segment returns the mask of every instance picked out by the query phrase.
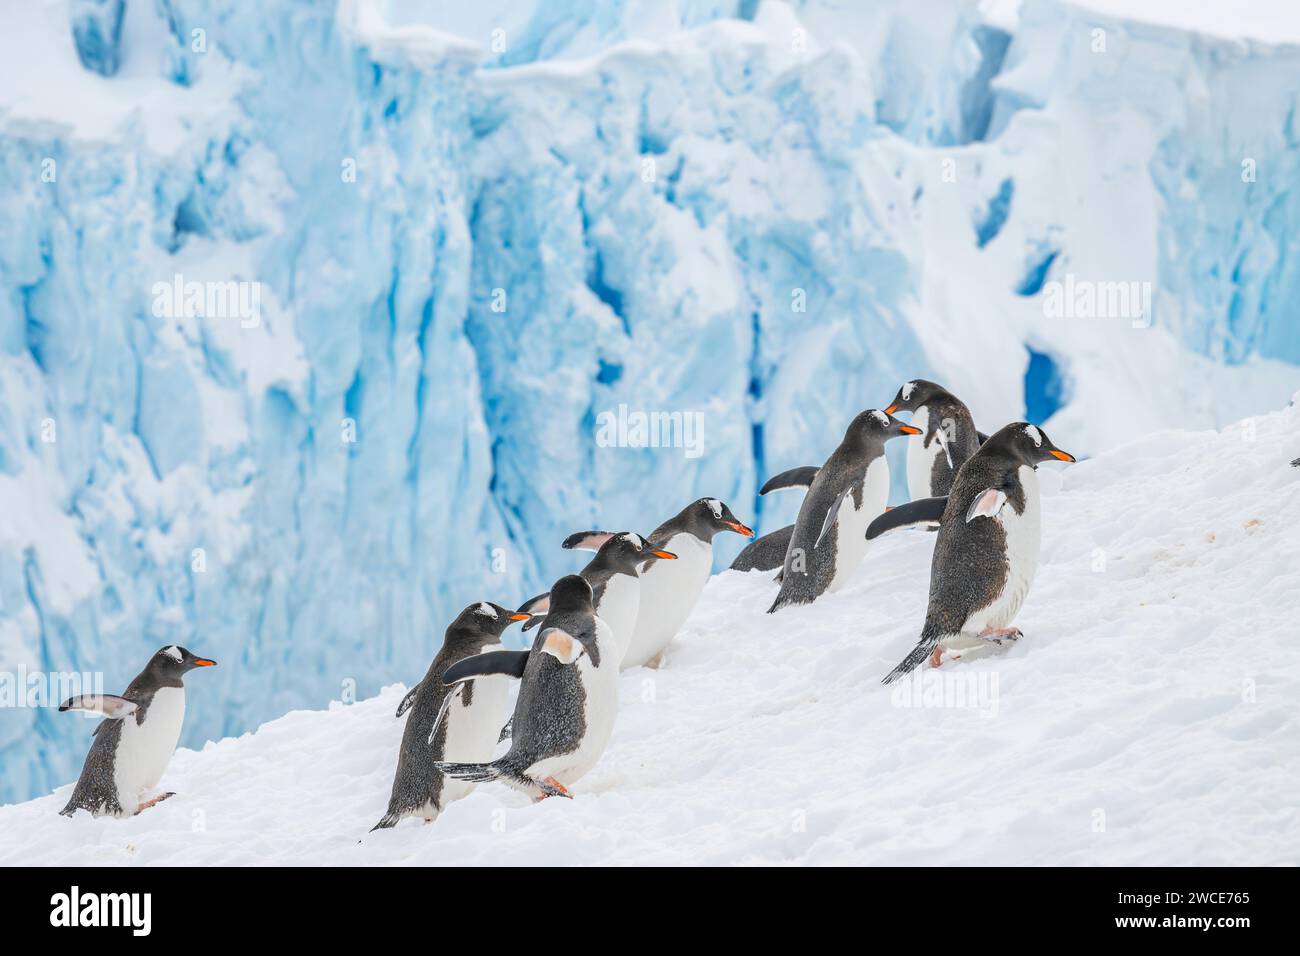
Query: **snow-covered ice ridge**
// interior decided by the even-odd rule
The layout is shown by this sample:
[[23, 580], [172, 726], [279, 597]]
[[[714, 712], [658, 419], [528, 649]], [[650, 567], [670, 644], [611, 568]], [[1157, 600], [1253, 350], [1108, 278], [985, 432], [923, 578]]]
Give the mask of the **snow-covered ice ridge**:
[[[762, 533], [791, 521], [797, 500], [756, 500], [756, 485], [776, 470], [823, 459], [854, 412], [884, 403], [902, 381], [923, 375], [948, 385], [989, 429], [1028, 413], [1073, 452], [1094, 453], [1146, 429], [1217, 426], [1280, 405], [1294, 389], [1300, 357], [1296, 89], [1300, 47], [1270, 24], [1238, 37], [1199, 16], [1192, 29], [1120, 20], [1110, 5], [1034, 0], [985, 8], [952, 0], [844, 5], [711, 0], [622, 4], [474, 2], [427, 24], [417, 2], [168, 0], [103, 3], [32, 0], [7, 11], [0, 58], [0, 672], [99, 672], [120, 688], [157, 646], [177, 641], [221, 661], [185, 728], [189, 745], [249, 729], [292, 708], [313, 708], [355, 684], [361, 697], [428, 660], [430, 640], [466, 602], [536, 594], [574, 561], [555, 545], [582, 526], [625, 526], [644, 533], [697, 495], [718, 495]], [[81, 727], [47, 710], [0, 708], [0, 799], [24, 799], [73, 778], [82, 755]], [[1152, 281], [1151, 322], [1045, 319], [1044, 286], [1068, 278]], [[623, 404], [634, 410], [701, 413], [704, 451], [597, 447], [596, 417]], [[259, 322], [158, 316], [154, 288], [174, 278], [260, 282]]]
[[[251, 733], [177, 753], [161, 784], [178, 795], [128, 820], [57, 815], [70, 789], [0, 810], [0, 864], [677, 864], [681, 863], [1072, 864], [1294, 864], [1300, 861], [1300, 819], [1293, 809], [1300, 778], [1300, 648], [1295, 640], [1300, 582], [1300, 471], [1287, 463], [1300, 449], [1300, 406], [1218, 432], [1158, 432], [1070, 467], [1043, 466], [1043, 562], [1018, 624], [1026, 635], [1004, 655], [925, 672], [918, 698], [906, 681], [887, 689], [878, 681], [914, 643], [924, 612], [933, 534], [900, 532], [879, 539], [847, 588], [809, 605], [766, 615], [775, 587], [767, 572], [715, 576], [661, 669], [623, 673], [619, 720], [600, 764], [574, 788], [576, 799], [536, 803], [501, 785], [482, 785], [427, 826], [409, 819], [392, 830], [367, 833], [386, 805], [403, 726], [392, 714], [405, 689], [398, 683], [355, 705], [288, 713]], [[203, 673], [189, 679], [190, 719], [213, 707], [217, 695]], [[967, 693], [970, 707], [929, 706], [942, 693]], [[91, 724], [77, 720], [79, 749]]]

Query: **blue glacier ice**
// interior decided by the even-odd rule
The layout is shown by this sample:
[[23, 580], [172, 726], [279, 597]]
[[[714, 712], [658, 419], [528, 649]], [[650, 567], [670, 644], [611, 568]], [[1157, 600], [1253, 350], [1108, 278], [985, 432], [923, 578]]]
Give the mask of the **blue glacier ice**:
[[[902, 381], [925, 374], [966, 397], [986, 430], [1029, 412], [1074, 452], [1105, 448], [1118, 425], [1209, 427], [1283, 405], [1300, 382], [1298, 46], [1133, 22], [1055, 0], [1026, 0], [1015, 23], [985, 21], [973, 4], [774, 2], [479, 3], [435, 8], [410, 0], [168, 0], [128, 5], [118, 42], [109, 4], [39, 2], [12, 13], [23, 38], [0, 40], [0, 674], [102, 671], [106, 691], [120, 690], [159, 645], [177, 641], [221, 664], [191, 679], [185, 745], [246, 731], [287, 710], [358, 698], [423, 672], [450, 617], [470, 600], [520, 601], [580, 562], [557, 545], [568, 532], [596, 525], [647, 531], [699, 494], [717, 495], [762, 532], [791, 521], [799, 501], [756, 497], [766, 475], [824, 458], [855, 411], [887, 402]], [[43, 707], [0, 707], [0, 801], [26, 798], [72, 780], [85, 752], [87, 724]], [[1042, 294], [1064, 276], [1153, 282], [1150, 323], [1047, 320]], [[700, 416], [703, 449], [604, 446], [597, 423], [618, 409]], [[258, 314], [177, 314], [158, 290], [180, 282], [258, 284]], [[719, 538], [720, 568], [741, 546]]]
[[123, 20], [125, 11], [125, 0], [70, 0], [68, 5], [73, 39], [79, 60], [85, 68], [107, 77], [117, 72], [120, 61], [120, 46]]

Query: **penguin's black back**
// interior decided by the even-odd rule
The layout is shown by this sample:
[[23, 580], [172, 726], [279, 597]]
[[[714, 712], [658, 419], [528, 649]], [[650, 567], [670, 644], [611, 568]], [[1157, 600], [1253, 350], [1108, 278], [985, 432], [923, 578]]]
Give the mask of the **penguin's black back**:
[[525, 669], [513, 717], [511, 748], [500, 762], [520, 774], [540, 760], [573, 752], [578, 749], [586, 733], [585, 705], [586, 695], [577, 666], [563, 663], [541, 649], [549, 629], [559, 628], [580, 642], [596, 667], [602, 663], [596, 641], [595, 618], [590, 610], [568, 610], [550, 614], [540, 628]]
[[[936, 497], [948, 495], [954, 483], [956, 474], [980, 447], [978, 432], [968, 408], [960, 400], [946, 393], [927, 404], [928, 414], [926, 434], [924, 439], [927, 444], [935, 440], [935, 434], [945, 421], [952, 422], [948, 444], [948, 454], [941, 452], [935, 457], [930, 480], [930, 495]], [[948, 463], [948, 455], [952, 456], [952, 467]]]
[[786, 553], [795, 528], [793, 524], [762, 536], [749, 543], [737, 556], [731, 564], [730, 569], [741, 571], [760, 570], [775, 570], [783, 566]]
[[1019, 464], [994, 454], [975, 454], [963, 465], [954, 480], [935, 543], [926, 620], [922, 637], [938, 637], [959, 633], [971, 615], [992, 603], [1003, 592], [1009, 573], [1006, 534], [1000, 522], [992, 520], [966, 521], [968, 510], [978, 495], [990, 488], [1002, 490], [1007, 496], [1006, 506], [1020, 515], [1025, 509], [1025, 490], [1018, 477]]
[[[862, 508], [863, 482], [868, 466], [884, 451], [880, 442], [858, 443], [846, 438], [819, 470], [802, 504], [782, 561], [783, 571], [780, 591], [770, 611], [794, 603], [808, 603], [824, 593], [834, 579], [837, 559], [837, 536], [833, 527], [817, 547], [817, 542], [828, 512], [847, 485], [855, 508]], [[794, 565], [802, 559], [802, 571]]]

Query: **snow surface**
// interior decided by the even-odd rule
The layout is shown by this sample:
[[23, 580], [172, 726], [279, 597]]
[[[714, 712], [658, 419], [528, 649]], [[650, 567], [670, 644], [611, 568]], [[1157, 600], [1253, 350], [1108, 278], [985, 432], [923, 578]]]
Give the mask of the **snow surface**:
[[[573, 530], [600, 525], [646, 532], [698, 495], [718, 496], [762, 533], [792, 521], [798, 496], [760, 500], [755, 489], [771, 473], [825, 459], [854, 413], [884, 404], [902, 382], [923, 375], [963, 396], [986, 432], [1033, 410], [1076, 453], [1095, 453], [1157, 428], [1214, 427], [1279, 406], [1300, 383], [1300, 135], [1296, 118], [1300, 49], [1251, 20], [1251, 39], [1220, 35], [1237, 15], [1155, 25], [1056, 0], [1021, 3], [656, 0], [426, 4], [408, 0], [161, 0], [128, 4], [111, 77], [82, 67], [72, 29], [98, 5], [31, 0], [7, 5], [0, 51], [0, 672], [99, 672], [119, 690], [156, 647], [176, 641], [240, 669], [206, 675], [217, 701], [187, 721], [187, 745], [242, 732], [294, 708], [314, 707], [348, 681], [365, 697], [427, 659], [429, 637], [465, 604], [486, 594], [536, 594], [571, 565], [556, 543]], [[77, 731], [43, 710], [0, 708], [0, 801], [32, 797], [76, 774]], [[154, 316], [150, 290], [175, 276], [261, 282], [260, 324]], [[1047, 319], [1040, 286], [1068, 277], [1153, 283], [1151, 321]], [[617, 407], [703, 415], [704, 452], [596, 446], [595, 418]], [[1293, 5], [1266, 5], [1273, 19], [1294, 24]], [[725, 567], [741, 542], [721, 540], [716, 558]]]
[[[985, 684], [973, 707], [911, 706], [907, 681], [891, 692], [878, 682], [915, 641], [924, 608], [933, 535], [905, 531], [879, 540], [847, 588], [806, 607], [765, 615], [775, 587], [763, 571], [715, 576], [660, 671], [634, 669], [622, 675], [621, 710], [607, 754], [568, 800], [532, 804], [503, 786], [481, 786], [428, 826], [412, 821], [368, 835], [385, 806], [403, 727], [392, 714], [405, 689], [401, 683], [355, 705], [289, 713], [249, 734], [178, 752], [161, 785], [178, 795], [128, 821], [57, 816], [70, 790], [0, 809], [0, 864], [744, 864], [1300, 864], [1300, 716], [1300, 653], [1295, 624], [1300, 599], [1300, 471], [1287, 464], [1300, 450], [1300, 406], [1279, 412], [1215, 432], [1156, 432], [1072, 467], [1043, 465], [1043, 563], [1019, 620], [1026, 636], [1003, 656], [947, 665], [924, 679]], [[218, 693], [204, 672], [187, 679], [191, 715], [214, 706]], [[1070, 434], [1052, 431], [1053, 440], [1070, 449]], [[90, 725], [73, 719], [82, 746]], [[230, 662], [237, 679], [248, 666]]]

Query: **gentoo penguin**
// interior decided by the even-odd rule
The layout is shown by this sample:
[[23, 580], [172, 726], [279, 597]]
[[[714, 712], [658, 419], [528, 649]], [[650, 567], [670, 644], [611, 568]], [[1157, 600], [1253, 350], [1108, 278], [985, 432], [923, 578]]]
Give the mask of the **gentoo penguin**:
[[[613, 632], [620, 662], [631, 642], [639, 612], [641, 584], [639, 576], [642, 565], [650, 559], [675, 560], [676, 554], [662, 548], [656, 548], [641, 536], [632, 532], [622, 532], [612, 535], [594, 533], [592, 540], [569, 543], [569, 547], [582, 548], [595, 544], [598, 548], [596, 555], [579, 573], [592, 587], [594, 611], [608, 624]], [[528, 630], [541, 621], [549, 606], [549, 591], [524, 603], [518, 610], [534, 616], [523, 629]]]
[[571, 795], [567, 789], [593, 767], [605, 749], [613, 728], [618, 706], [618, 662], [613, 631], [594, 611], [591, 586], [578, 574], [560, 578], [550, 589], [549, 610], [530, 651], [501, 651], [468, 658], [448, 669], [442, 680], [451, 684], [489, 674], [504, 674], [522, 679], [512, 719], [513, 732], [509, 751], [495, 761], [472, 763], [437, 762], [434, 766], [448, 776], [475, 783], [497, 779], [536, 798]]
[[920, 434], [907, 444], [907, 477], [910, 496], [913, 500], [948, 495], [957, 470], [974, 454], [983, 438], [976, 428], [969, 410], [961, 401], [941, 386], [929, 381], [917, 379], [904, 384], [885, 411], [891, 415], [901, 410], [912, 412], [911, 424], [920, 430]]
[[184, 675], [194, 668], [215, 666], [215, 661], [198, 657], [180, 645], [169, 645], [159, 649], [121, 695], [79, 695], [60, 704], [59, 711], [80, 710], [105, 716], [95, 729], [94, 738], [70, 800], [60, 813], [70, 817], [80, 808], [97, 815], [129, 816], [140, 812], [172, 795], [166, 792], [145, 800], [158, 784], [177, 746], [185, 713]]
[[[795, 526], [792, 524], [757, 538], [745, 547], [732, 562], [729, 569], [742, 571], [759, 570], [774, 570], [782, 567], [787, 549]], [[782, 473], [768, 480], [759, 491], [760, 496], [776, 490], [792, 488], [810, 489], [818, 470], [816, 466], [801, 466]]]
[[[693, 609], [711, 573], [713, 557], [712, 540], [717, 533], [730, 530], [751, 538], [755, 532], [738, 521], [727, 505], [715, 498], [702, 498], [693, 502], [676, 515], [659, 526], [649, 537], [652, 547], [677, 554], [677, 561], [666, 562], [652, 557], [641, 570], [640, 606], [633, 636], [621, 665], [624, 669], [648, 664], [654, 666]], [[569, 536], [562, 545], [566, 548], [593, 548], [610, 532], [588, 531]]]
[[818, 472], [801, 507], [783, 564], [781, 588], [768, 613], [792, 604], [808, 604], [825, 592], [838, 590], [847, 580], [866, 552], [865, 530], [870, 520], [884, 510], [889, 490], [889, 470], [884, 454], [884, 442], [896, 436], [916, 434], [919, 430], [877, 410], [866, 410], [853, 419], [842, 441]]
[[[503, 680], [468, 681], [449, 689], [439, 678], [452, 664], [483, 652], [486, 646], [499, 644], [502, 633], [513, 622], [527, 619], [529, 614], [512, 612], [488, 601], [467, 606], [446, 629], [443, 644], [417, 688], [404, 731], [388, 809], [373, 829], [390, 828], [405, 817], [420, 817], [431, 823], [448, 804], [468, 794], [474, 785], [448, 779], [432, 765], [439, 760], [472, 761], [490, 759], [508, 712], [509, 685]], [[429, 737], [441, 712], [438, 733]]]
[[947, 657], [958, 658], [979, 648], [1019, 638], [1022, 632], [1010, 626], [1027, 594], [1038, 564], [1041, 532], [1037, 465], [1052, 459], [1073, 463], [1074, 457], [1056, 447], [1038, 427], [1020, 421], [1006, 426], [988, 439], [959, 470], [949, 496], [924, 499], [898, 507], [874, 520], [866, 533], [869, 539], [900, 525], [939, 520], [939, 530], [932, 559], [928, 607], [920, 641], [904, 660], [883, 679], [889, 684], [928, 659], [936, 667]]

